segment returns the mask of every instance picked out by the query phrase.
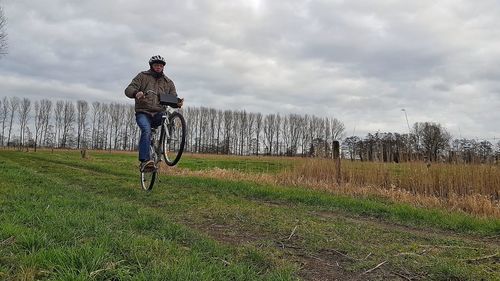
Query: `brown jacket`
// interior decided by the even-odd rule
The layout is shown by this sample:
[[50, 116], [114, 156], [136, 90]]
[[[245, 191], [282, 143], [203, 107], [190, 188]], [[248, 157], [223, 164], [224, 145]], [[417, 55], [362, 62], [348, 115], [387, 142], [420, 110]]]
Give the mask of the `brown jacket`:
[[141, 90], [146, 95], [145, 98], [139, 100], [135, 99], [135, 112], [142, 112], [153, 113], [162, 111], [163, 109], [159, 102], [161, 93], [171, 94], [177, 96], [174, 82], [164, 75], [158, 78], [154, 78], [152, 70], [147, 70], [139, 73], [132, 81], [125, 90], [125, 95], [130, 98], [135, 98], [135, 94]]

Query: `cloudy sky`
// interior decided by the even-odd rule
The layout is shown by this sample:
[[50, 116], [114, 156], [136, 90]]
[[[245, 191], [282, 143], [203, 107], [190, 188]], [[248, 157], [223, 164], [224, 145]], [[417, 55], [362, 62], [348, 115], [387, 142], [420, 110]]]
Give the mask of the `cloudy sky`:
[[463, 0], [419, 1], [391, 0], [378, 1], [308, 0], [201, 0], [134, 1], [130, 0], [0, 0], [8, 21], [8, 54], [0, 59], [0, 96], [61, 99], [83, 99], [93, 101], [132, 103], [122, 92], [137, 72], [148, 68], [147, 61], [152, 55], [159, 54], [167, 59], [166, 74], [175, 82], [179, 95], [185, 98], [187, 106], [205, 106], [221, 109], [245, 109], [251, 112], [312, 114], [339, 118], [346, 125], [347, 133], [363, 136], [369, 132], [408, 132], [404, 108], [410, 124], [427, 121], [440, 123], [455, 137], [479, 138], [497, 142], [500, 134], [500, 2], [496, 0], [468, 1]]

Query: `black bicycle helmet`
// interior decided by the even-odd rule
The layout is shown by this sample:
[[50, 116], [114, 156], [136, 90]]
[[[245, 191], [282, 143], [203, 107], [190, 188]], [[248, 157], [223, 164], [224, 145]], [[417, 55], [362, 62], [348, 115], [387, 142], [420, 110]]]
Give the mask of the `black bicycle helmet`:
[[149, 65], [152, 66], [152, 64], [157, 63], [159, 63], [163, 65], [166, 65], [166, 61], [165, 60], [162, 56], [158, 55], [154, 56], [152, 56], [149, 61]]

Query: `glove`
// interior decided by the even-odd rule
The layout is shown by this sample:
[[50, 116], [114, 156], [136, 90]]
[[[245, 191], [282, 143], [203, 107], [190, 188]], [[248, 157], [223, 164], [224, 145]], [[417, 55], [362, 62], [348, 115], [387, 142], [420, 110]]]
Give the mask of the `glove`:
[[180, 109], [183, 105], [184, 99], [185, 98], [179, 98], [177, 104]]
[[140, 91], [138, 92], [133, 96], [138, 100], [139, 100], [145, 97], [144, 93], [142, 91]]

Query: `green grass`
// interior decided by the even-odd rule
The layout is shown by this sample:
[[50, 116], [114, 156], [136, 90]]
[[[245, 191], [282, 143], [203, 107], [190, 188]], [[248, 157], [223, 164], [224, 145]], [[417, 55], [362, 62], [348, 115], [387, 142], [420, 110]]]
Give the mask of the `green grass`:
[[[316, 275], [376, 280], [398, 279], [398, 275], [424, 280], [500, 280], [498, 257], [479, 259], [499, 252], [499, 221], [492, 219], [479, 219], [459, 213], [448, 213], [438, 210], [424, 210], [401, 204], [391, 204], [378, 199], [356, 199], [303, 189], [192, 177], [171, 177], [162, 175], [153, 192], [143, 192], [139, 187], [135, 154], [115, 154], [90, 152], [91, 158], [82, 160], [76, 152], [48, 152], [26, 153], [0, 150], [0, 279], [51, 280], [275, 280], [315, 279]], [[195, 160], [185, 157], [180, 164], [188, 166]], [[370, 273], [362, 274], [384, 261], [384, 265]], [[211, 159], [202, 159], [209, 164]]]
[[[28, 167], [36, 162], [29, 156], [23, 159], [16, 157], [15, 161], [26, 161], [26, 165], [19, 165], [2, 157], [2, 179], [0, 190], [2, 197], [0, 227], [0, 241], [8, 241], [8, 237], [14, 237], [14, 243], [1, 248], [0, 277], [13, 276], [20, 279], [27, 277], [35, 279], [42, 278], [66, 280], [85, 280], [95, 278], [102, 280], [113, 277], [121, 279], [148, 280], [243, 280], [270, 279], [290, 280], [292, 266], [286, 264], [278, 265], [258, 274], [257, 268], [259, 264], [253, 264], [253, 257], [245, 248], [235, 249], [219, 244], [203, 235], [195, 232], [184, 226], [176, 223], [146, 206], [140, 206], [111, 197], [102, 197], [95, 193], [87, 192], [77, 183], [87, 181], [86, 187], [108, 188], [112, 184], [109, 180], [101, 186], [95, 186], [91, 179], [93, 175], [87, 173], [87, 178], [70, 175], [73, 169], [61, 170], [56, 165], [36, 166]], [[224, 267], [223, 259], [231, 262], [230, 267]], [[266, 258], [270, 265], [274, 263], [272, 256]], [[139, 196], [148, 196], [139, 192]], [[96, 169], [102, 171], [108, 169]], [[48, 176], [53, 173], [54, 177]]]
[[214, 168], [229, 169], [250, 173], [276, 173], [285, 169], [291, 168], [293, 164], [293, 160], [286, 158], [278, 159], [275, 157], [240, 157], [216, 155], [207, 156], [189, 155], [185, 155], [182, 161], [181, 167], [193, 170], [205, 170]]

